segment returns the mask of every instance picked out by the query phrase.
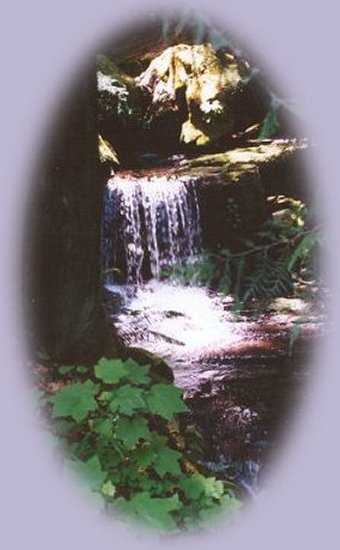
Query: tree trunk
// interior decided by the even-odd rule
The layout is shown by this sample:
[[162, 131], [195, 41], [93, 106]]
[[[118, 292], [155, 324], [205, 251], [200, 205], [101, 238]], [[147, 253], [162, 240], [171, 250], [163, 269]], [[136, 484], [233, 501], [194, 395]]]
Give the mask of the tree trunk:
[[30, 239], [31, 254], [28, 259], [31, 309], [30, 325], [34, 346], [46, 351], [54, 361], [68, 363], [91, 362], [103, 355], [108, 338], [108, 330], [101, 302], [100, 248], [103, 183], [100, 176], [96, 114], [96, 88], [94, 69], [83, 78], [58, 116], [57, 127], [48, 143], [47, 149], [33, 192], [33, 205], [30, 213], [32, 232]]

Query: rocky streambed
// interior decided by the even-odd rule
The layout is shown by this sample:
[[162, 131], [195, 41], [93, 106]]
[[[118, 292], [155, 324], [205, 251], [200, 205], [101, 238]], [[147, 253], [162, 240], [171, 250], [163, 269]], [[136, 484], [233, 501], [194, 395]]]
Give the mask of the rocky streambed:
[[175, 381], [182, 388], [190, 408], [188, 423], [198, 427], [203, 436], [204, 460], [210, 469], [238, 482], [253, 496], [257, 494], [259, 481], [265, 474], [271, 452], [280, 442], [279, 433], [294, 422], [294, 415], [298, 414], [297, 406], [303, 404], [303, 396], [306, 386], [303, 382], [310, 373], [313, 348], [324, 329], [324, 319], [318, 307], [300, 298], [279, 298], [271, 302], [256, 304], [253, 308], [237, 312], [233, 311], [234, 303], [231, 298], [197, 287], [185, 287], [172, 283], [152, 280], [135, 292], [127, 286], [108, 286], [106, 290], [106, 303], [119, 334], [128, 345], [142, 347], [164, 358], [174, 371]]

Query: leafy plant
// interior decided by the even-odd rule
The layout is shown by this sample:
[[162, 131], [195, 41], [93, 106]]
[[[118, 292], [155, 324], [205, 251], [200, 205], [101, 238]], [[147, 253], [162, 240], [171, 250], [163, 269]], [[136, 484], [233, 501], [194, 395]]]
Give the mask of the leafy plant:
[[188, 410], [179, 388], [173, 385], [153, 382], [149, 365], [140, 365], [131, 359], [126, 360], [102, 358], [93, 368], [91, 379], [87, 378], [83, 382], [71, 381], [48, 399], [54, 430], [64, 444], [68, 457], [68, 464], [87, 482], [90, 489], [98, 497], [102, 507], [108, 512], [120, 513], [139, 523], [163, 531], [177, 532], [182, 529], [192, 529], [206, 521], [223, 509], [229, 512], [240, 506], [231, 485], [201, 472], [186, 447], [180, 434], [178, 416]]
[[294, 291], [294, 284], [307, 279], [312, 280], [315, 276], [313, 251], [316, 245], [322, 243], [318, 226], [310, 226], [308, 216], [308, 211], [305, 204], [301, 201], [283, 196], [277, 196], [272, 199], [274, 211], [273, 217], [265, 222], [251, 240], [240, 240], [237, 249], [205, 250], [195, 263], [187, 265], [177, 265], [174, 271], [174, 276], [186, 284], [195, 284], [208, 286], [226, 294], [233, 294], [237, 301], [246, 302], [253, 299], [272, 298], [292, 295]]

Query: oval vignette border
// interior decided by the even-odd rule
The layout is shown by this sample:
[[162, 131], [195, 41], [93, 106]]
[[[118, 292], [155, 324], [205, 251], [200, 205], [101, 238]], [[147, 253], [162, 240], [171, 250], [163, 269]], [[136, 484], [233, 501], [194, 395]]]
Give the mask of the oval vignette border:
[[[107, 0], [99, 0], [90, 7], [77, 0], [71, 5], [64, 0], [48, 7], [40, 0], [33, 0], [25, 6], [8, 5], [4, 8], [6, 24], [2, 38], [5, 57], [3, 88], [4, 124], [1, 150], [4, 154], [2, 197], [1, 234], [6, 237], [2, 263], [3, 316], [1, 325], [4, 348], [1, 390], [5, 393], [1, 400], [4, 441], [2, 456], [3, 491], [2, 500], [6, 514], [2, 535], [4, 547], [16, 550], [23, 547], [38, 550], [48, 544], [51, 550], [75, 546], [85, 550], [101, 545], [123, 545], [127, 548], [152, 548], [156, 541], [117, 524], [109, 526], [94, 519], [91, 511], [68, 480], [63, 480], [47, 439], [37, 430], [32, 403], [25, 377], [25, 353], [19, 283], [21, 233], [31, 171], [38, 156], [42, 137], [47, 127], [46, 114], [59, 105], [57, 99], [92, 48], [112, 31], [129, 22], [132, 13], [146, 14], [150, 8], [162, 9], [161, 2], [127, 0], [118, 6]], [[200, 9], [233, 35], [252, 53], [280, 90], [285, 89], [293, 95], [306, 121], [306, 129], [318, 142], [315, 165], [308, 168], [324, 181], [325, 197], [319, 213], [326, 218], [327, 268], [333, 294], [332, 307], [335, 329], [316, 352], [316, 371], [310, 380], [310, 394], [295, 428], [282, 444], [282, 453], [275, 457], [272, 479], [268, 482], [268, 499], [262, 502], [262, 507], [240, 516], [236, 526], [230, 529], [222, 524], [210, 534], [189, 537], [198, 550], [214, 543], [215, 547], [278, 549], [308, 545], [309, 549], [324, 547], [332, 548], [336, 537], [336, 522], [339, 444], [336, 440], [337, 391], [340, 374], [336, 369], [337, 349], [335, 334], [339, 324], [339, 255], [335, 253], [339, 237], [336, 226], [336, 159], [337, 126], [334, 115], [337, 106], [336, 89], [337, 14], [335, 5], [327, 9], [319, 2], [313, 7], [305, 0], [301, 0], [298, 6], [291, 0], [279, 7], [269, 0], [228, 2], [209, 0], [208, 4], [201, 1], [193, 3], [196, 11]], [[164, 540], [164, 546], [184, 547], [189, 543], [180, 537], [174, 542]], [[189, 7], [191, 3], [167, 0], [163, 7]]]

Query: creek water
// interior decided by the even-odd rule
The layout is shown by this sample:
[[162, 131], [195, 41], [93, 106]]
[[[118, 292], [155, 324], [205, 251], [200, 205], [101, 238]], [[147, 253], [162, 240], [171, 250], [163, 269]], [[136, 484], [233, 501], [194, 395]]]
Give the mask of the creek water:
[[[259, 492], [259, 480], [266, 468], [268, 454], [277, 444], [276, 434], [290, 421], [289, 407], [301, 397], [301, 383], [308, 371], [305, 351], [318, 328], [319, 321], [302, 300], [292, 299], [275, 303], [234, 314], [232, 299], [201, 287], [183, 286], [171, 278], [172, 271], [178, 262], [194, 262], [201, 250], [201, 222], [194, 182], [190, 178], [140, 177], [122, 174], [111, 179], [106, 189], [104, 206], [102, 252], [105, 277], [104, 302], [118, 331], [127, 344], [142, 347], [163, 357], [174, 371], [175, 381], [183, 390], [191, 409], [189, 421], [201, 429], [205, 445], [205, 464], [241, 485], [256, 499]], [[308, 320], [299, 347], [292, 346], [291, 329], [302, 316]], [[161, 280], [164, 273], [168, 275], [167, 280]]]

